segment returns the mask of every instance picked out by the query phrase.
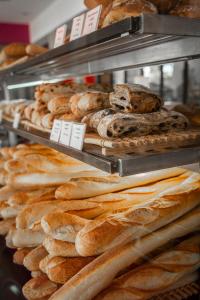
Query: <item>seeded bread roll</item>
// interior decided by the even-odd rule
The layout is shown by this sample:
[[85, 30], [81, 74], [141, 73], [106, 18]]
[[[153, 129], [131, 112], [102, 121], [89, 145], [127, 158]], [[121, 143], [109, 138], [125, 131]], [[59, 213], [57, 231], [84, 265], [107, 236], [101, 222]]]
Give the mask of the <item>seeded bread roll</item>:
[[98, 257], [67, 282], [49, 299], [52, 300], [63, 300], [67, 299], [74, 300], [91, 300], [103, 290], [108, 287], [119, 272], [136, 262], [141, 258], [169, 242], [169, 241], [186, 235], [200, 227], [200, 208], [198, 208], [171, 224], [151, 234], [149, 234], [139, 240], [130, 242], [128, 244], [116, 247], [109, 251]]
[[111, 105], [114, 110], [121, 111], [127, 113], [137, 113], [139, 114], [156, 112], [157, 111], [163, 106], [163, 101], [159, 96], [154, 93], [148, 88], [144, 86], [135, 84], [118, 84], [114, 86], [114, 92], [110, 94], [110, 103]]
[[97, 128], [98, 134], [103, 138], [108, 138], [106, 139], [115, 138], [135, 136], [142, 136], [156, 133], [167, 132], [173, 130], [185, 130], [188, 126], [189, 123], [186, 117], [179, 113], [173, 112], [174, 111], [168, 112], [163, 110], [163, 111], [151, 113], [152, 114], [129, 114], [117, 113], [113, 115], [109, 115], [103, 118], [100, 122]]
[[158, 12], [155, 6], [150, 2], [146, 0], [114, 0], [113, 2], [113, 6], [112, 8], [106, 17], [103, 23], [103, 27], [105, 27], [119, 21], [129, 17], [136, 17], [142, 14], [142, 13], [146, 13], [151, 14], [149, 13], [155, 14]]
[[93, 111], [98, 110], [105, 108], [107, 108], [110, 106], [109, 99], [109, 95], [106, 93], [95, 91], [87, 91], [89, 92], [80, 93], [75, 95], [71, 97], [70, 101], [71, 105], [71, 110], [73, 114], [77, 117], [81, 118], [85, 116], [87, 114]]
[[49, 236], [50, 237], [45, 238], [44, 242], [43, 240], [43, 245], [49, 254], [49, 255], [53, 257], [57, 256], [64, 257], [78, 257], [79, 255], [75, 248], [75, 244], [73, 243], [62, 241], [54, 239]]

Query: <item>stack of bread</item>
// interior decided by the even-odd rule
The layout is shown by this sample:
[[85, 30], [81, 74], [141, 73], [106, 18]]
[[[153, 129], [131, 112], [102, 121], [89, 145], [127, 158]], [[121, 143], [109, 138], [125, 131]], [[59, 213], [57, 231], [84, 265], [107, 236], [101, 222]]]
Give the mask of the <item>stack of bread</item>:
[[111, 108], [102, 110], [88, 114], [82, 120], [82, 122], [87, 124], [88, 131], [93, 131], [98, 133], [101, 137], [106, 139], [126, 137], [141, 136], [152, 134], [163, 133], [175, 130], [185, 130], [188, 126], [189, 123], [186, 117], [180, 113], [172, 111], [168, 111], [163, 107], [164, 103], [161, 98], [149, 89], [143, 86], [134, 84], [118, 84], [114, 86], [114, 92], [110, 93], [109, 98]]
[[0, 104], [0, 109], [1, 109], [3, 113], [3, 117], [5, 120], [12, 121], [14, 120], [16, 113], [20, 115], [20, 120], [25, 120], [25, 111], [26, 107], [27, 107], [33, 103], [33, 101], [29, 100], [21, 99], [17, 99], [19, 100], [6, 101], [2, 101]]
[[29, 57], [33, 57], [39, 55], [48, 51], [48, 49], [38, 45], [32, 44], [13, 43], [6, 46], [1, 50], [0, 55], [0, 69], [3, 69], [7, 67], [17, 63], [18, 62], [24, 62], [21, 59]]
[[33, 144], [1, 149], [1, 166], [0, 213], [2, 220], [0, 224], [0, 234], [6, 236], [7, 246], [16, 250], [13, 259], [15, 263], [23, 265], [31, 272], [32, 278], [23, 288], [23, 293], [28, 300], [50, 299], [54, 300], [67, 299], [73, 300], [110, 299], [148, 299], [153, 296], [196, 280], [198, 276], [196, 272], [200, 266], [200, 237], [199, 233], [200, 219], [200, 175], [181, 168], [174, 168], [121, 178], [117, 175], [108, 175], [91, 167], [46, 147]]
[[185, 17], [194, 18], [200, 18], [200, 4], [199, 0], [111, 0], [113, 1], [107, 0], [85, 0], [84, 2], [87, 8], [91, 9], [100, 4], [103, 6], [100, 22], [100, 27], [105, 27], [119, 21], [129, 17], [136, 17], [142, 14], [155, 14], [159, 13], [164, 14], [168, 14]]

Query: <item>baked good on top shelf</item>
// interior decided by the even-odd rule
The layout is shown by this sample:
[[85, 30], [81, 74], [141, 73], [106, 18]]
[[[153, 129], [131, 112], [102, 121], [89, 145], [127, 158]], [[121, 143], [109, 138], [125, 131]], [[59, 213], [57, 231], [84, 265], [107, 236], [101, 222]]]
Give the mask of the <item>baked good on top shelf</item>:
[[155, 5], [156, 5], [156, 6], [161, 14], [166, 13], [167, 13], [172, 9], [175, 7], [179, 0], [148, 0], [151, 2]]
[[199, 19], [200, 17], [200, 1], [198, 0], [180, 0], [177, 5], [176, 5], [174, 9], [171, 10], [170, 14], [173, 15], [183, 17], [194, 18]]

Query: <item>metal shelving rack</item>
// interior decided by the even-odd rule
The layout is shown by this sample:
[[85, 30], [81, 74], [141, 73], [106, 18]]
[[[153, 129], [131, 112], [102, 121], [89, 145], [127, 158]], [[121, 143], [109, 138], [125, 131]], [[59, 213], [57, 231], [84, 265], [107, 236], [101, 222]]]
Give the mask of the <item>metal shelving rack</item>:
[[[0, 80], [4, 87], [6, 98], [9, 98], [9, 86], [37, 80], [48, 80], [53, 79], [60, 80], [69, 76], [77, 76], [91, 74], [99, 74], [112, 71], [121, 70], [171, 62], [188, 60], [200, 58], [200, 20], [196, 20], [178, 17], [161, 15], [143, 15], [136, 18], [129, 18], [62, 46], [21, 64], [0, 72]], [[200, 146], [170, 150], [161, 153], [157, 152], [144, 155], [134, 155], [112, 156], [106, 157], [95, 151], [86, 148], [82, 152], [53, 143], [49, 141], [49, 136], [38, 132], [28, 132], [24, 128], [14, 129], [7, 121], [4, 125], [9, 131], [13, 131], [19, 135], [36, 142], [43, 143], [60, 151], [110, 173], [118, 173], [122, 176], [164, 168], [199, 162], [200, 150]]]

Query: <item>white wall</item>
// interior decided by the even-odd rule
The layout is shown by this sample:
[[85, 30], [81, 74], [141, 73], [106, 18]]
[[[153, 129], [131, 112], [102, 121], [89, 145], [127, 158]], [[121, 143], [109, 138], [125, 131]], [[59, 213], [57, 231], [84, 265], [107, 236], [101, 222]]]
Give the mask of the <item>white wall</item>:
[[56, 28], [64, 23], [65, 23], [80, 12], [82, 12], [85, 8], [84, 3], [83, 5], [83, 0], [55, 0], [54, 2], [50, 4], [48, 8], [41, 12], [30, 24], [30, 34], [31, 42], [36, 42], [51, 32]]

